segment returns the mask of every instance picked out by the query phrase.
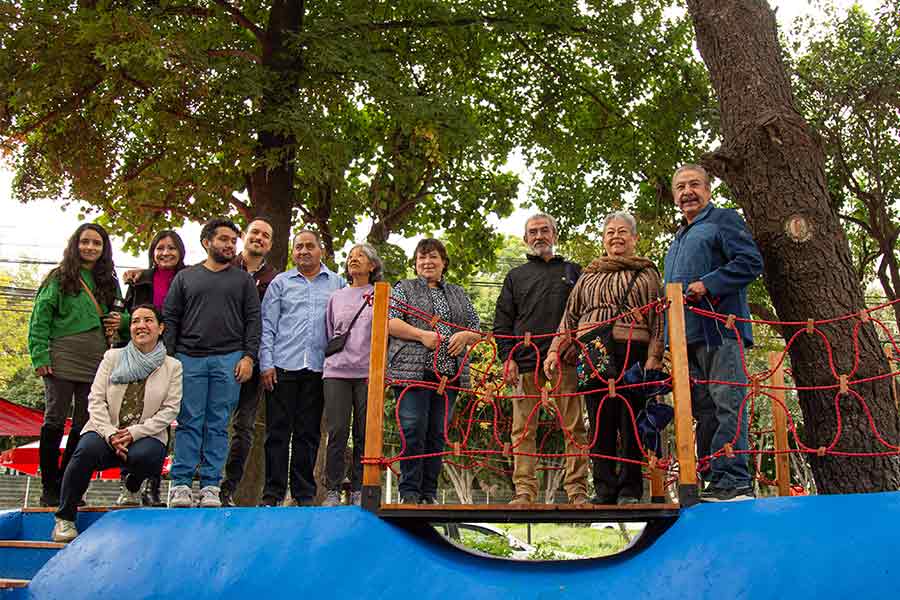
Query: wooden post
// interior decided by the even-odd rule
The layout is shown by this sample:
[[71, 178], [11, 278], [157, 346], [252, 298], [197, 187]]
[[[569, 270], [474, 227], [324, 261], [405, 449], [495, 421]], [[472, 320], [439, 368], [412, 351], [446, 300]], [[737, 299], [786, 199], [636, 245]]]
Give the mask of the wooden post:
[[[788, 450], [787, 411], [776, 402], [772, 401], [772, 411], [774, 427], [774, 438], [775, 448], [779, 453], [775, 455], [776, 477], [778, 492], [778, 496], [790, 496], [790, 455], [783, 452]], [[782, 353], [778, 352], [769, 352], [769, 364], [771, 375], [769, 379], [771, 386], [784, 387], [784, 373], [783, 362], [779, 363]], [[772, 396], [776, 398], [786, 406], [784, 390], [771, 390]]]
[[[383, 454], [383, 424], [385, 375], [388, 335], [388, 321], [391, 291], [390, 283], [385, 282], [376, 282], [375, 287], [368, 384], [365, 454], [367, 458], [381, 458]], [[381, 467], [376, 464], [365, 464], [363, 471], [362, 507], [375, 512], [381, 504]]]
[[[889, 368], [889, 372], [895, 372], [897, 365], [897, 359], [893, 353], [893, 348], [890, 344], [885, 347], [885, 353], [887, 357]], [[891, 377], [891, 389], [895, 404], [895, 408], [900, 412], [900, 390], [898, 390], [897, 377]]]
[[682, 284], [672, 283], [666, 286], [666, 294], [670, 304], [667, 315], [672, 372], [673, 399], [675, 412], [676, 453], [679, 463], [679, 501], [684, 506], [691, 506], [699, 501], [695, 438], [691, 402], [691, 389], [685, 327], [685, 319]]
[[664, 471], [654, 464], [649, 470], [650, 480], [650, 491], [651, 503], [665, 503], [665, 490]]

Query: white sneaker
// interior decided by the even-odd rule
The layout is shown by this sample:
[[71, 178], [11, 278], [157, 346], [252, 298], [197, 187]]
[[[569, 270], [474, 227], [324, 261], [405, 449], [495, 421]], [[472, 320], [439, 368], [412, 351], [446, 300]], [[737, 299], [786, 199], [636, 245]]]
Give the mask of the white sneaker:
[[129, 491], [126, 486], [122, 485], [120, 488], [120, 493], [116, 501], [116, 506], [137, 506], [141, 505], [141, 494], [140, 490], [133, 492]]
[[171, 508], [191, 508], [193, 505], [193, 500], [190, 486], [185, 485], [173, 486], [170, 493], [168, 506]]
[[339, 491], [333, 490], [328, 490], [321, 506], [326, 507], [335, 507], [341, 505], [341, 496]]
[[217, 486], [205, 486], [200, 491], [199, 507], [204, 508], [219, 508], [222, 506], [220, 496], [220, 488]]
[[50, 538], [55, 542], [59, 542], [66, 543], [70, 542], [76, 538], [78, 534], [75, 523], [55, 516], [55, 524]]

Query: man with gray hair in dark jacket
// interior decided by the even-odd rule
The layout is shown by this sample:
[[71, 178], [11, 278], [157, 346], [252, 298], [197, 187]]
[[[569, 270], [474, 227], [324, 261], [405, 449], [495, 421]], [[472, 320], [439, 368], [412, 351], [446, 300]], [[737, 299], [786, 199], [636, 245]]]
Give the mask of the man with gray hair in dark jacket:
[[[580, 274], [579, 266], [554, 253], [557, 237], [557, 224], [551, 216], [539, 212], [527, 220], [523, 239], [528, 249], [527, 262], [511, 270], [506, 277], [496, 304], [493, 332], [497, 336], [528, 336], [528, 341], [497, 337], [498, 357], [504, 361], [505, 382], [526, 397], [514, 398], [511, 447], [514, 454], [514, 475], [515, 495], [511, 504], [529, 504], [537, 501], [538, 485], [536, 474], [536, 435], [539, 411], [535, 410], [547, 380], [541, 367], [553, 341], [553, 336], [533, 337], [555, 333], [563, 315], [568, 297]], [[566, 396], [576, 392], [577, 385], [574, 365], [562, 360], [562, 381], [554, 401], [564, 428], [571, 435], [565, 435], [566, 453], [564, 488], [571, 504], [583, 504], [588, 501], [587, 488], [588, 459], [580, 447], [586, 445], [586, 431], [583, 416], [583, 396]]]

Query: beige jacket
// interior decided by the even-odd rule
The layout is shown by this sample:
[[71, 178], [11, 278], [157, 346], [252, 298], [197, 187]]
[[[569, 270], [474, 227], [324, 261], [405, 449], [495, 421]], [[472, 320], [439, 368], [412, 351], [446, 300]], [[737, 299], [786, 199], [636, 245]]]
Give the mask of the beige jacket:
[[[167, 427], [178, 417], [182, 396], [182, 364], [177, 359], [167, 356], [163, 364], [149, 375], [146, 381], [142, 415], [139, 423], [127, 428], [135, 441], [145, 437], [154, 437], [165, 445], [168, 441]], [[118, 430], [119, 414], [127, 384], [114, 384], [110, 382], [110, 376], [114, 368], [118, 363], [121, 349], [111, 349], [106, 352], [94, 379], [89, 396], [89, 420], [82, 430], [82, 434], [92, 431], [97, 433], [106, 440]]]

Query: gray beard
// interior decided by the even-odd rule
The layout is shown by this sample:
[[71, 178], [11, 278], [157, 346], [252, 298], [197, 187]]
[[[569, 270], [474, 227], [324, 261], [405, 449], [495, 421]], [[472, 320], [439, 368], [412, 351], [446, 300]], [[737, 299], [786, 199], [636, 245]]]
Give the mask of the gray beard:
[[[527, 246], [527, 254], [533, 256], [540, 257], [544, 256], [542, 253], [536, 250], [531, 246]], [[555, 255], [555, 247], [550, 246], [550, 253], [549, 251], [550, 256]]]

